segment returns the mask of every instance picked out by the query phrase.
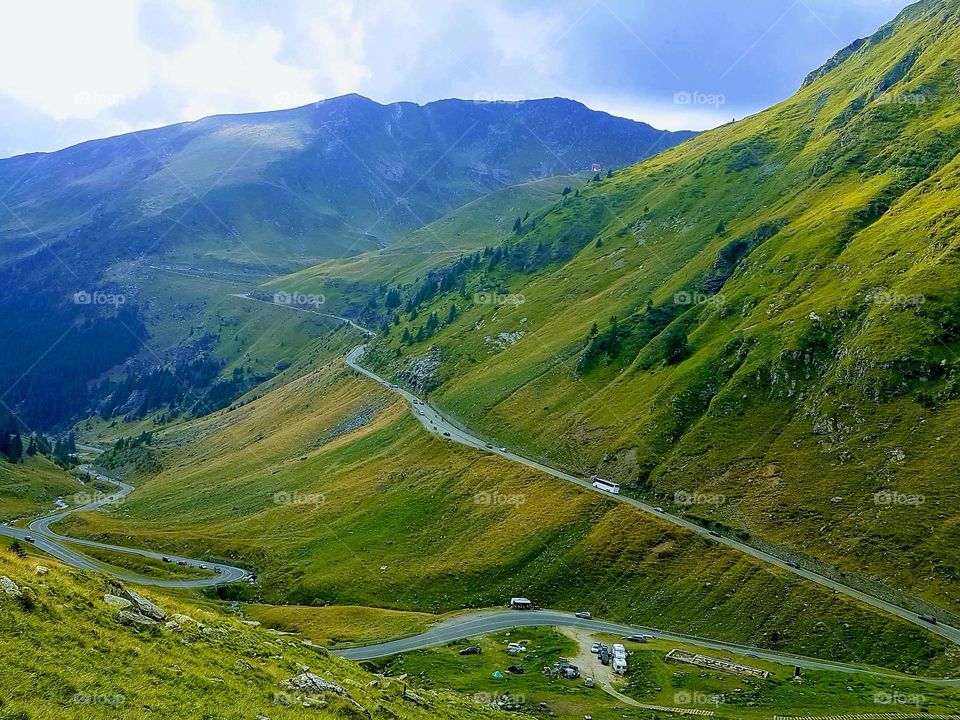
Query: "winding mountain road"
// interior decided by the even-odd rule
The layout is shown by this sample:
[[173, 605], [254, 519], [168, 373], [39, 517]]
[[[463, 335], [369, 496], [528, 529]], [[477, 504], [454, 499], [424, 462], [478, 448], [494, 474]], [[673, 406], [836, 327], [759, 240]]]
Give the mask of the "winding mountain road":
[[589, 481], [543, 464], [502, 447], [497, 447], [462, 429], [416, 396], [363, 367], [359, 363], [367, 347], [361, 344], [346, 355], [346, 365], [398, 393], [411, 404], [416, 416], [428, 431], [452, 441], [495, 454], [577, 485], [589, 491], [601, 494], [613, 501], [629, 505], [696, 534], [706, 539], [743, 553], [878, 609], [896, 616], [960, 646], [960, 629], [942, 623], [931, 624], [923, 620], [914, 612], [804, 568], [791, 566], [787, 561], [729, 537], [712, 535], [708, 529], [682, 518], [660, 510], [642, 501], [623, 495], [607, 493], [594, 487]]
[[[76, 568], [107, 573], [123, 581], [144, 585], [171, 588], [198, 588], [236, 582], [245, 577], [248, 573], [242, 569], [223, 564], [203, 561], [138, 549], [64, 536], [52, 530], [50, 526], [61, 521], [72, 513], [90, 511], [118, 502], [133, 490], [133, 486], [94, 471], [88, 466], [80, 466], [85, 472], [103, 482], [117, 486], [117, 492], [97, 497], [89, 502], [76, 507], [46, 515], [31, 522], [26, 530], [6, 525], [0, 525], [0, 534], [29, 543], [58, 559]], [[196, 568], [202, 564], [217, 574], [207, 577], [185, 580], [165, 580], [130, 573], [97, 561], [72, 549], [70, 545], [88, 547], [160, 560], [166, 557], [173, 563], [185, 562]]]

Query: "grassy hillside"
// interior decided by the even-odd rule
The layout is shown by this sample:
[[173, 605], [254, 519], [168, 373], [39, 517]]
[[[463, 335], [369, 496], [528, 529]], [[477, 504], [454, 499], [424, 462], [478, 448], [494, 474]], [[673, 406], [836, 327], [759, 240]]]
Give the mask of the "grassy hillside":
[[[938, 672], [958, 661], [942, 642], [922, 631], [637, 511], [496, 457], [463, 448], [426, 434], [392, 393], [352, 372], [337, 358], [245, 405], [160, 432], [155, 441], [161, 472], [146, 478], [120, 509], [69, 517], [66, 532], [205, 558], [227, 558], [257, 571], [259, 585], [230, 588], [226, 595], [260, 602], [302, 605], [360, 605], [440, 614], [466, 607], [502, 606], [511, 595], [526, 594], [547, 606], [577, 610], [587, 607], [604, 616], [815, 655]], [[310, 616], [295, 608], [286, 612], [290, 626], [311, 625]]]
[[[960, 6], [953, 2], [928, 0], [910, 7], [895, 21], [815, 74], [794, 97], [764, 112], [718, 129], [588, 187], [497, 253], [456, 272], [462, 291], [441, 292], [405, 316], [371, 359], [401, 382], [432, 391], [432, 401], [492, 438], [573, 469], [618, 479], [634, 494], [648, 496], [689, 515], [725, 523], [825, 563], [902, 588], [955, 611], [960, 609], [960, 529], [955, 449], [960, 428], [957, 235], [960, 128]], [[484, 303], [496, 291], [519, 302]], [[433, 312], [442, 322], [421, 333]], [[448, 324], [450, 304], [460, 313]]]
[[[426, 720], [499, 717], [498, 713], [452, 693], [417, 692], [404, 698], [402, 683], [373, 676], [319, 648], [242, 623], [240, 618], [197, 606], [173, 597], [151, 593], [149, 598], [160, 606], [173, 626], [162, 623], [136, 627], [121, 623], [116, 607], [107, 606], [103, 595], [121, 592], [101, 575], [77, 572], [44, 560], [48, 573], [36, 575], [37, 559], [21, 560], [0, 549], [0, 576], [12, 582], [19, 596], [0, 590], [0, 637], [4, 650], [0, 655], [0, 717], [9, 720], [84, 720], [103, 717], [148, 718], [217, 718], [245, 720], [256, 717], [325, 719], [380, 716]], [[306, 669], [344, 691], [305, 693], [285, 687], [283, 683], [304, 673]]]
[[26, 456], [22, 463], [16, 464], [0, 461], [0, 520], [7, 521], [42, 511], [55, 509], [54, 501], [58, 496], [66, 497], [79, 492], [85, 492], [85, 486], [75, 478], [44, 456], [37, 455], [32, 457]]
[[277, 292], [323, 294], [327, 308], [334, 312], [345, 312], [362, 317], [367, 311], [364, 306], [372, 296], [383, 295], [375, 289], [390, 285], [409, 285], [419, 280], [431, 269], [458, 257], [506, 241], [512, 235], [515, 221], [527, 215], [538, 215], [562, 199], [564, 189], [577, 189], [589, 176], [561, 175], [512, 186], [491, 193], [468, 203], [398, 240], [388, 248], [330, 261], [275, 279], [258, 289], [268, 297]]

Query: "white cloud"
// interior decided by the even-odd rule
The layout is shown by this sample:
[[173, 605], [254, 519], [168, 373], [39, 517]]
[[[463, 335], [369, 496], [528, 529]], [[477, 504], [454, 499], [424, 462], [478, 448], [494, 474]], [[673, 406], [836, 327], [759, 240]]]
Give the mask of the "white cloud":
[[92, 3], [34, 0], [28, 2], [4, 5], [0, 28], [0, 92], [57, 120], [94, 117], [145, 90], [149, 81], [150, 57], [136, 35], [136, 5], [122, 0], [104, 0]]

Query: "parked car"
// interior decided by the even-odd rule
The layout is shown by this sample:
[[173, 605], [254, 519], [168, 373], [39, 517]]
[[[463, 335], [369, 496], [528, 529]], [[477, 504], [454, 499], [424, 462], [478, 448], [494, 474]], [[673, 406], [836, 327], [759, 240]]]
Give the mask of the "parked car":
[[599, 654], [601, 648], [601, 644], [598, 642], [594, 642], [590, 648], [590, 652], [594, 654]]
[[475, 645], [469, 646], [459, 651], [459, 654], [463, 656], [468, 655], [476, 655], [482, 653], [482, 647]]
[[506, 668], [508, 673], [515, 674], [524, 674], [524, 668], [517, 665], [512, 665]]
[[626, 636], [623, 639], [628, 641], [641, 643], [646, 642], [647, 639], [646, 636], [639, 634], [632, 635]]
[[598, 656], [601, 664], [605, 665], [609, 665], [610, 659], [609, 651], [605, 647], [601, 647]]
[[575, 615], [576, 618], [585, 619], [592, 619], [592, 613], [587, 611], [576, 612]]
[[595, 683], [592, 677], [588, 677], [584, 679], [584, 683], [585, 687], [589, 688], [593, 688], [595, 685]]

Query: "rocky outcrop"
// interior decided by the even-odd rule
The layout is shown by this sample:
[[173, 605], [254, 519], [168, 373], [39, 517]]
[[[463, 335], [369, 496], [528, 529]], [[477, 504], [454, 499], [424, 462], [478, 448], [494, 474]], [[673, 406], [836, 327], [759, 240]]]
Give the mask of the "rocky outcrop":
[[17, 598], [23, 597], [23, 593], [16, 583], [6, 576], [0, 576], [0, 589], [2, 589], [4, 593], [12, 597]]
[[155, 627], [168, 618], [166, 612], [156, 604], [134, 591], [118, 585], [114, 587], [114, 592], [105, 594], [103, 600], [109, 607], [121, 608], [116, 616], [118, 621], [125, 625], [133, 627]]
[[365, 716], [370, 717], [370, 713], [361, 705], [351, 697], [343, 687], [306, 670], [301, 674], [280, 683], [281, 687], [296, 697], [297, 701], [309, 705], [314, 705], [317, 698], [325, 694], [332, 694], [344, 700]]

